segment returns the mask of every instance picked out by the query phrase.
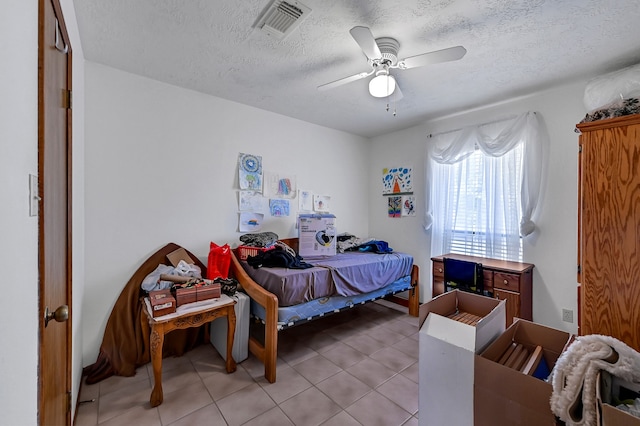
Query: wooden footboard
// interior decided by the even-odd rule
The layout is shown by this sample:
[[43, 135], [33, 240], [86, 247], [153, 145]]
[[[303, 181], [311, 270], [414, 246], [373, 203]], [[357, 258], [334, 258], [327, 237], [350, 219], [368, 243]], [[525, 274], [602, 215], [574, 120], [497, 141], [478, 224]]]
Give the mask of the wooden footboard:
[[249, 351], [261, 361], [265, 364], [265, 377], [268, 382], [274, 383], [276, 379], [277, 343], [278, 297], [266, 290], [249, 277], [235, 255], [233, 250], [232, 254], [230, 267], [231, 275], [236, 278], [242, 288], [252, 300], [264, 307], [266, 313], [265, 326], [264, 345], [253, 336], [249, 336]]
[[[278, 298], [258, 284], [246, 273], [235, 254], [235, 250], [232, 250], [230, 269], [231, 275], [237, 279], [243, 291], [254, 301], [262, 306], [266, 313], [264, 340], [264, 344], [253, 336], [249, 335], [249, 351], [265, 365], [265, 379], [272, 384], [276, 381], [276, 370], [278, 331], [277, 327], [278, 317]], [[409, 290], [409, 299], [396, 298], [401, 305], [408, 306], [410, 315], [418, 317], [419, 308], [419, 266], [413, 265], [411, 276], [412, 289]], [[297, 238], [281, 240], [297, 251], [298, 245]]]
[[411, 284], [412, 288], [408, 292], [408, 297], [407, 299], [394, 295], [389, 296], [385, 297], [385, 299], [401, 305], [408, 307], [408, 311], [409, 315], [413, 316], [418, 317], [419, 313], [419, 267], [414, 264], [412, 268], [411, 277]]

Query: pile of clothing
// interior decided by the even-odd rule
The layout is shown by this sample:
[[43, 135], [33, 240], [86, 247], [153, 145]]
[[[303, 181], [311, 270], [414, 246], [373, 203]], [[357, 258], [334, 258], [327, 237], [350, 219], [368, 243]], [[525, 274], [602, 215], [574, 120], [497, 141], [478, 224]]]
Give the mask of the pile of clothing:
[[362, 239], [348, 233], [342, 233], [337, 236], [337, 248], [338, 252], [343, 253], [349, 251], [374, 252], [375, 253], [391, 253], [393, 250], [386, 241], [380, 240], [373, 238]]

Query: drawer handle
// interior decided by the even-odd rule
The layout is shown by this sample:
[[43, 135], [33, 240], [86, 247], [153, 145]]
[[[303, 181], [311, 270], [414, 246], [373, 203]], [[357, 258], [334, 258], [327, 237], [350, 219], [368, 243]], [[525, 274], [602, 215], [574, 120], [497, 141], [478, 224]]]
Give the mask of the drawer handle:
[[442, 273], [444, 271], [442, 270], [444, 269], [440, 268], [439, 267], [438, 272]]
[[503, 282], [506, 286], [507, 285], [509, 284], [508, 280], [505, 279]]

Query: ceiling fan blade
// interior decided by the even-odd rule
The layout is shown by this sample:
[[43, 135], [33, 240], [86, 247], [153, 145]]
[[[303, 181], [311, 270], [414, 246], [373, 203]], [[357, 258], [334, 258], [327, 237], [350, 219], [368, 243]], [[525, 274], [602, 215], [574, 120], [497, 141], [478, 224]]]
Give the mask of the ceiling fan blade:
[[350, 31], [351, 35], [361, 48], [363, 52], [368, 59], [378, 59], [382, 58], [382, 54], [369, 28], [361, 26], [355, 26]]
[[347, 77], [328, 83], [321, 85], [316, 88], [319, 90], [326, 90], [346, 84], [366, 77], [373, 74], [373, 70], [370, 72], [363, 72]]
[[406, 58], [398, 62], [397, 68], [406, 69], [414, 68], [443, 62], [458, 60], [462, 58], [467, 52], [465, 48], [461, 46], [454, 47], [426, 53]]

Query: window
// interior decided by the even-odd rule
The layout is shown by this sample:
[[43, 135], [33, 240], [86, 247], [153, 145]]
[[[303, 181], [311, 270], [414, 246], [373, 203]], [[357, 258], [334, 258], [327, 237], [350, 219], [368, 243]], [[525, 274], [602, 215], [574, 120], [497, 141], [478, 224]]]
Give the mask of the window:
[[430, 136], [426, 148], [425, 216], [424, 228], [431, 231], [431, 254], [435, 256], [452, 252], [485, 257], [521, 261], [523, 257], [523, 248], [521, 236], [531, 235], [537, 228], [534, 219], [540, 199], [549, 138], [540, 116], [534, 112], [526, 112], [514, 118], [505, 119]]
[[522, 174], [522, 143], [503, 156], [497, 158], [488, 156], [478, 149], [462, 161], [452, 164], [435, 164], [431, 191], [440, 202], [438, 217], [442, 222], [442, 253], [455, 253], [512, 260], [522, 260], [522, 241], [519, 237], [519, 220], [521, 216], [520, 201], [520, 193]]

